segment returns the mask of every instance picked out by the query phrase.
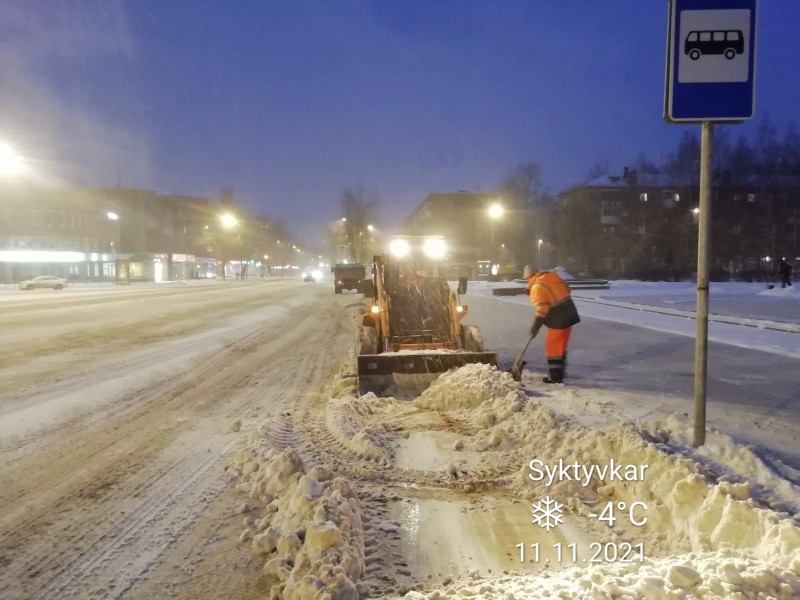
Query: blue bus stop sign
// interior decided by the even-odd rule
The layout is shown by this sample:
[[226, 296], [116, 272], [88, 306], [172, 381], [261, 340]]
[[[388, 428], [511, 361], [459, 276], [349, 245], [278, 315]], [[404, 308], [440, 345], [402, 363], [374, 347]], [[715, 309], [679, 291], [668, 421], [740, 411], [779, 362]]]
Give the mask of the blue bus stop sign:
[[756, 0], [670, 0], [669, 13], [667, 64], [664, 118], [670, 122], [739, 121], [750, 119], [754, 113], [756, 38]]

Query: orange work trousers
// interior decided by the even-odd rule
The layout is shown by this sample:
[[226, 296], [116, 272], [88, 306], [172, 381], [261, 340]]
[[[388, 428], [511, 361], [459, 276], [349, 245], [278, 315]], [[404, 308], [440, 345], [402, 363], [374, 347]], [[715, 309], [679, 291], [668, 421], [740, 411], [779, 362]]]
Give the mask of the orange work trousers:
[[545, 349], [548, 362], [555, 360], [563, 360], [565, 354], [567, 349], [572, 327], [562, 329], [554, 329], [548, 328], [545, 343]]

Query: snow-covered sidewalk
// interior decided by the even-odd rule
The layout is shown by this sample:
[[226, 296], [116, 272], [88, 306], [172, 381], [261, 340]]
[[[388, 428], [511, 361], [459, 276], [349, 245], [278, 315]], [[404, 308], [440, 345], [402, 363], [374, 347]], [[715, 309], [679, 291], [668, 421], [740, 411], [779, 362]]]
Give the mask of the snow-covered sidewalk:
[[[712, 284], [709, 332], [709, 340], [734, 346], [800, 358], [800, 291], [793, 288], [766, 290], [764, 284]], [[577, 290], [573, 294], [582, 316], [633, 325], [658, 331], [691, 337], [695, 336], [696, 326], [694, 310], [680, 309], [658, 305], [667, 299], [673, 304], [679, 302], [686, 304], [692, 302], [693, 283], [611, 282], [611, 290]], [[469, 282], [469, 293], [492, 296], [492, 290], [499, 287], [524, 287], [517, 283]], [[494, 297], [497, 301], [529, 305], [529, 299], [524, 295]], [[725, 314], [714, 313], [714, 298], [717, 294], [725, 296]], [[782, 319], [764, 319], [747, 315], [768, 313], [772, 309]]]

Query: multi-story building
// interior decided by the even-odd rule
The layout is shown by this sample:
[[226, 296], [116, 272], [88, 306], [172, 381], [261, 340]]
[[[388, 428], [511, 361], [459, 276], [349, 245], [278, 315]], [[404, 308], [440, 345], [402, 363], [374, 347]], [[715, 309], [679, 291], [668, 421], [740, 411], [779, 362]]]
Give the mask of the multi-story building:
[[[558, 195], [553, 241], [560, 264], [572, 273], [606, 277], [687, 278], [696, 270], [696, 257], [699, 189], [697, 185], [679, 185], [663, 174], [641, 174], [626, 168], [621, 176], [604, 176], [569, 189]], [[772, 271], [776, 257], [785, 256], [791, 260], [800, 260], [798, 229], [800, 225], [800, 182], [795, 178], [773, 178], [768, 185], [740, 177], [735, 186], [721, 177], [715, 177], [712, 190], [710, 268], [714, 277], [755, 277]]]
[[448, 245], [451, 267], [472, 277], [486, 276], [492, 264], [498, 265], [513, 261], [509, 240], [510, 220], [519, 220], [519, 216], [506, 211], [499, 215], [492, 216], [489, 211], [494, 204], [503, 204], [497, 194], [460, 192], [456, 193], [430, 193], [400, 228], [400, 233], [408, 235], [443, 235]]
[[172, 195], [162, 195], [151, 191], [121, 188], [99, 188], [91, 190], [92, 194], [111, 206], [119, 216], [120, 230], [120, 252], [133, 255], [131, 266], [133, 278], [156, 279], [190, 279], [211, 260], [216, 265], [216, 259], [197, 258], [215, 256], [218, 252], [214, 236], [220, 228], [214, 201], [208, 198]]
[[216, 270], [223, 242], [235, 234], [221, 231], [215, 200], [204, 198], [158, 194], [146, 190], [118, 188], [42, 188], [24, 184], [4, 183], [0, 189], [0, 282], [10, 283], [38, 275], [57, 275], [76, 281], [114, 279], [116, 260], [128, 261], [131, 280], [155, 281], [193, 278]]
[[43, 274], [60, 276], [70, 279], [113, 277], [114, 255], [118, 252], [121, 238], [120, 225], [115, 205], [85, 190], [77, 188], [51, 189], [4, 182], [0, 188], [0, 281], [8, 283]]

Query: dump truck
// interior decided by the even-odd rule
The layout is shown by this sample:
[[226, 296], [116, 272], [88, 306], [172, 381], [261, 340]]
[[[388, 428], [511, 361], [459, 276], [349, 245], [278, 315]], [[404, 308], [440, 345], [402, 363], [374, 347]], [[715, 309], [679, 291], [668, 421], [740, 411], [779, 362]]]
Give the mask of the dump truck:
[[335, 264], [332, 269], [334, 276], [335, 294], [341, 294], [343, 290], [355, 290], [360, 293], [362, 292], [362, 285], [366, 277], [366, 270], [363, 264], [349, 263]]
[[438, 274], [438, 264], [446, 252], [446, 244], [442, 236], [394, 236], [387, 254], [375, 256], [372, 267], [372, 280], [364, 286], [366, 310], [361, 320], [358, 362], [359, 387], [362, 391], [380, 389], [392, 384], [422, 387], [447, 370], [473, 363], [497, 364], [497, 354], [484, 350], [480, 333], [476, 326], [461, 324], [462, 319], [468, 314], [468, 307], [462, 304], [444, 276]]

